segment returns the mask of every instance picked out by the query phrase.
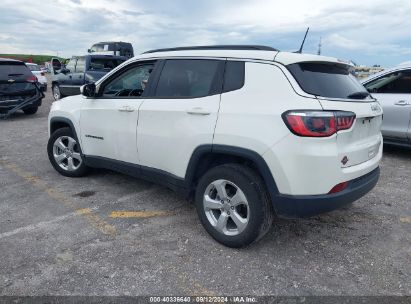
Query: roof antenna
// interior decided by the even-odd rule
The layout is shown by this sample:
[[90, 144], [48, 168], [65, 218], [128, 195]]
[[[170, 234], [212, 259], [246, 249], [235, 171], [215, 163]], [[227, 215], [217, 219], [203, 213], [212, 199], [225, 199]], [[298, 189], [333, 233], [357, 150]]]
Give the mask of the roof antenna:
[[305, 35], [299, 50], [294, 53], [300, 53], [301, 55], [303, 48], [304, 44], [308, 33], [309, 31], [309, 26], [306, 31]]

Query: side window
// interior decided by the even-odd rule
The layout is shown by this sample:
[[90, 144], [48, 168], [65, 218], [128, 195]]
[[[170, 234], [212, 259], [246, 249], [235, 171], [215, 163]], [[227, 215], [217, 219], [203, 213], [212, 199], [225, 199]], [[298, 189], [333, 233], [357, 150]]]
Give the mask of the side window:
[[224, 77], [224, 81], [223, 92], [227, 92], [237, 90], [243, 87], [244, 83], [245, 73], [245, 63], [240, 61], [227, 61], [225, 69]]
[[75, 67], [77, 59], [78, 58], [71, 58], [69, 62], [67, 63], [66, 68], [66, 69], [70, 70], [71, 73], [75, 72]]
[[75, 70], [76, 73], [83, 73], [85, 70], [85, 57], [79, 57], [77, 60], [77, 62]]
[[411, 70], [404, 71], [400, 71], [388, 74], [381, 77], [366, 84], [365, 86], [369, 92], [376, 93], [411, 93]]
[[140, 97], [143, 93], [146, 87], [150, 77], [150, 75], [154, 68], [154, 63], [146, 63], [148, 64], [143, 64], [130, 68], [123, 73], [111, 80], [105, 85], [102, 93], [103, 97]]
[[181, 60], [167, 60], [164, 66], [159, 79], [155, 94], [154, 95], [158, 97], [168, 98], [187, 97], [202, 97], [220, 93], [222, 84], [221, 73], [225, 62], [221, 60], [205, 60], [199, 59], [189, 60], [183, 59]]

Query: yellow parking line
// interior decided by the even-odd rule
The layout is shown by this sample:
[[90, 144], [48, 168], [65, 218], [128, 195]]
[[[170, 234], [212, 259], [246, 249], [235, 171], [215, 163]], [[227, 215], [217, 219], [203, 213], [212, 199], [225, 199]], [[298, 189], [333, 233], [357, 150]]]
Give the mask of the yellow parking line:
[[82, 208], [84, 209], [80, 209], [76, 210], [76, 214], [80, 215], [84, 217], [94, 226], [98, 229], [105, 234], [113, 236], [116, 235], [116, 231], [115, 227], [107, 223], [96, 214], [93, 214], [91, 209], [89, 208]]
[[77, 209], [76, 205], [66, 196], [64, 194], [53, 188], [51, 188], [39, 177], [26, 172], [14, 164], [0, 160], [0, 164], [26, 181], [46, 193], [52, 198], [70, 208], [75, 210], [77, 215], [84, 217], [90, 224], [100, 230], [104, 234], [113, 236], [117, 234], [116, 228], [113, 226], [107, 223], [101, 218], [97, 215], [92, 213], [91, 209], [87, 208], [83, 209]]
[[111, 218], [145, 218], [156, 217], [169, 216], [174, 214], [174, 212], [168, 211], [114, 211], [108, 216]]
[[411, 224], [411, 216], [406, 216], [408, 217], [400, 217], [400, 222], [403, 223], [407, 223]]

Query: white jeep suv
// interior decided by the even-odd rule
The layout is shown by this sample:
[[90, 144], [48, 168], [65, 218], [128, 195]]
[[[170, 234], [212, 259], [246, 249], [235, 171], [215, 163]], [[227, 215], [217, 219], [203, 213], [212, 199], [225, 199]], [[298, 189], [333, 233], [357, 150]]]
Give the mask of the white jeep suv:
[[194, 198], [199, 217], [204, 227], [213, 238], [229, 247], [243, 247], [261, 238], [269, 229], [274, 215], [291, 218], [309, 216], [332, 210], [355, 201], [373, 188], [379, 179], [379, 163], [382, 156], [382, 139], [380, 131], [382, 111], [379, 105], [350, 73], [350, 65], [333, 58], [304, 54], [283, 52], [264, 46], [205, 46], [154, 50], [130, 59], [96, 82], [82, 86], [82, 95], [68, 97], [53, 103], [49, 116], [49, 129], [48, 156], [55, 169], [63, 175], [73, 177], [83, 176], [89, 168], [107, 168], [159, 183]]

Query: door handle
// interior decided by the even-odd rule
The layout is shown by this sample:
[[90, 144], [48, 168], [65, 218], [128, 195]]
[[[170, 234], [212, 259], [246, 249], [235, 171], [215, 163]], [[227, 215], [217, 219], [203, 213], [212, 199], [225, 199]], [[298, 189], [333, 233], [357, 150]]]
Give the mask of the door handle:
[[193, 115], [210, 115], [211, 113], [211, 112], [203, 108], [199, 107], [195, 107], [189, 110], [187, 110], [187, 113]]
[[118, 111], [123, 112], [133, 112], [135, 109], [129, 106], [124, 106], [120, 108], [119, 107]]
[[396, 101], [395, 105], [402, 106], [404, 106], [411, 105], [411, 103], [404, 100], [401, 100], [397, 102]]
[[69, 78], [72, 79], [72, 75], [69, 75]]

